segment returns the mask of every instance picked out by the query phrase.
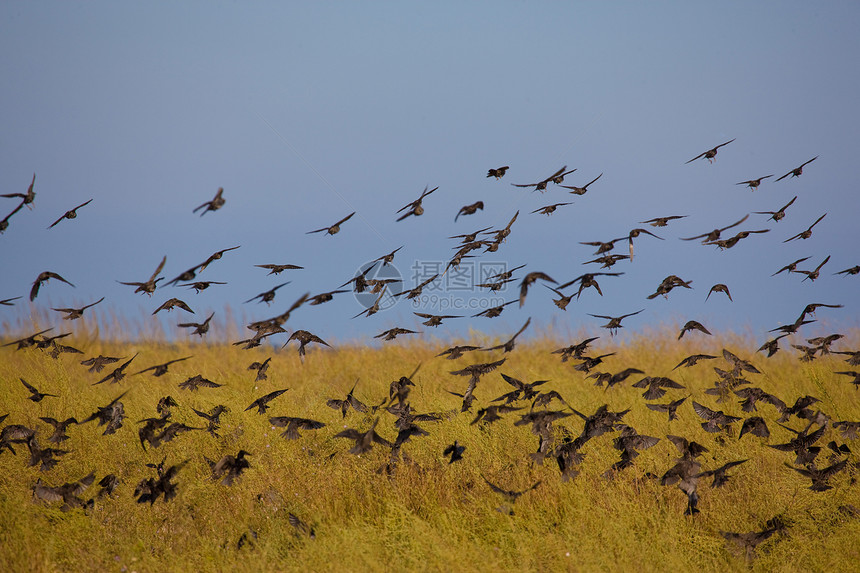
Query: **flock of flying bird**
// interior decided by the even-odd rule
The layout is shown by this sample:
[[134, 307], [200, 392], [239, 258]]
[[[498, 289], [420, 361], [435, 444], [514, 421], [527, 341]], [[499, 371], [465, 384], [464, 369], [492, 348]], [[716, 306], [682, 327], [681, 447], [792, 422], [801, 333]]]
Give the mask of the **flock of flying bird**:
[[[456, 345], [437, 354], [451, 361], [490, 352], [491, 360], [480, 359], [450, 371], [451, 376], [469, 379], [463, 387], [447, 391], [458, 399], [459, 406], [447, 412], [417, 413], [408, 400], [419, 369], [390, 383], [389, 394], [367, 406], [356, 395], [357, 382], [345, 397], [329, 398], [326, 404], [344, 419], [354, 410], [373, 422], [365, 429], [349, 428], [334, 435], [354, 443], [348, 453], [364, 454], [377, 445], [390, 450], [389, 460], [378, 471], [392, 474], [401, 463], [414, 463], [403, 446], [429, 433], [418, 424], [440, 423], [462, 412], [475, 416], [470, 424], [484, 427], [510, 418], [515, 426], [527, 426], [537, 438], [537, 449], [527, 457], [533, 463], [555, 462], [563, 482], [575, 478], [585, 457], [584, 445], [609, 433], [620, 458], [603, 475], [610, 480], [634, 464], [641, 451], [655, 446], [662, 439], [640, 434], [623, 420], [630, 409], [614, 412], [605, 405], [589, 414], [578, 411], [556, 390], [542, 391], [547, 380], [524, 382], [501, 371], [519, 336], [530, 327], [531, 317], [506, 342], [486, 348], [476, 345]], [[711, 363], [717, 379], [704, 393], [715, 401], [707, 405], [693, 399], [689, 403], [707, 433], [715, 434], [719, 443], [749, 435], [766, 443], [774, 424], [794, 436], [786, 442], [766, 446], [790, 454], [785, 465], [810, 482], [812, 491], [827, 491], [836, 475], [860, 470], [850, 446], [837, 440], [857, 440], [860, 421], [838, 420], [815, 407], [821, 401], [814, 396], [776, 397], [749, 379], [762, 372], [749, 361], [724, 348], [721, 355], [693, 354], [683, 359], [674, 369]], [[377, 258], [335, 290], [300, 297], [283, 313], [246, 325], [253, 335], [234, 344], [246, 349], [259, 347], [271, 336], [289, 332], [284, 326], [298, 307], [325, 304], [339, 294], [348, 292], [376, 294], [375, 301], [353, 318], [379, 313], [384, 296], [415, 300], [428, 285], [478, 252], [497, 252], [507, 241], [519, 216], [519, 210], [502, 229], [488, 227], [450, 238], [461, 240], [445, 270], [408, 289], [392, 292], [401, 279], [381, 278], [378, 270], [393, 263], [398, 249]], [[72, 427], [96, 421], [108, 436], [124, 427], [126, 391], [86, 416], [39, 417], [51, 432], [41, 445], [43, 429], [20, 423], [7, 423], [0, 431], [0, 454], [25, 446], [30, 454], [28, 465], [50, 473], [70, 450], [61, 449]], [[689, 397], [671, 397], [667, 403], [657, 402], [667, 394], [685, 388], [667, 375], [654, 376], [632, 366], [616, 372], [603, 369], [614, 351], [597, 356], [588, 351], [596, 336], [551, 351], [606, 391], [638, 374], [642, 377], [631, 386], [643, 390], [644, 406], [672, 422]], [[662, 475], [646, 474], [664, 485], [676, 485], [686, 496], [686, 515], [699, 513], [699, 481], [712, 477], [711, 488], [723, 487], [747, 460], [728, 460], [722, 466], [705, 469], [700, 459], [709, 449], [691, 439], [671, 434], [665, 437], [677, 450], [677, 459]], [[589, 288], [603, 296], [598, 280], [620, 277], [624, 272], [589, 272], [560, 283], [544, 272], [534, 271], [515, 278], [523, 264], [492, 276], [477, 287], [493, 294], [518, 281], [520, 297], [472, 316], [495, 318], [510, 304], [525, 306], [529, 289], [539, 281], [558, 297], [552, 301], [562, 311]], [[190, 408], [204, 426], [191, 426], [171, 418], [179, 403], [169, 395], [153, 405], [154, 415], [136, 422], [141, 449], [162, 447], [188, 431], [205, 431], [217, 439], [222, 416], [231, 412], [221, 403], [206, 411]], [[34, 497], [50, 502], [62, 502], [62, 509], [90, 508], [99, 500], [111, 497], [123, 481], [111, 472], [99, 480], [100, 492], [87, 501], [83, 493], [96, 479], [94, 472], [76, 481], [50, 487], [39, 479], [31, 486]], [[196, 293], [225, 282], [201, 280], [196, 276], [239, 245], [221, 250], [161, 285], [166, 255], [146, 280], [120, 282], [149, 297], [169, 286], [189, 288]], [[95, 375], [93, 385], [114, 384], [136, 375], [165, 376], [171, 365], [193, 359], [187, 355], [126, 374], [137, 354], [128, 359], [99, 355], [79, 361]], [[146, 464], [154, 474], [141, 480], [133, 490], [138, 502], [152, 504], [161, 497], [167, 502], [177, 495], [177, 476], [189, 459], [166, 467], [166, 457], [160, 464]], [[597, 249], [590, 263], [609, 269], [619, 262], [634, 259], [634, 240], [644, 235], [662, 241], [656, 233], [641, 227], [610, 241], [583, 242]], [[52, 327], [1, 345], [21, 350], [38, 349], [55, 359], [65, 354], [80, 355], [86, 353], [61, 341], [72, 333], [53, 334]], [[860, 350], [830, 348], [845, 336], [837, 333], [793, 345], [803, 362], [825, 355], [844, 355], [849, 366], [860, 366]], [[205, 459], [215, 480], [229, 487], [251, 464], [252, 454], [244, 449], [216, 460]], [[769, 357], [780, 349], [780, 339], [799, 333], [820, 308], [841, 309], [841, 304], [811, 303], [790, 323], [772, 330], [778, 334], [758, 349]], [[745, 230], [727, 238], [722, 233], [745, 223], [748, 215], [735, 222], [683, 240], [730, 249], [743, 239], [770, 229]], [[722, 534], [752, 558], [756, 546], [789, 525], [778, 515], [757, 532]], [[602, 178], [602, 173], [581, 186], [561, 185], [576, 170], [563, 167], [544, 179], [514, 186], [544, 193], [552, 184], [580, 197]], [[300, 431], [321, 430], [328, 423], [301, 417], [269, 416], [270, 425], [284, 429], [284, 439], [301, 439]], [[476, 392], [481, 380], [496, 370], [511, 390], [475, 410]], [[35, 205], [35, 174], [27, 192], [1, 195], [21, 201], [0, 223], [0, 232], [8, 230], [12, 216]], [[424, 203], [439, 187], [427, 188], [395, 213], [398, 222], [425, 213]], [[292, 330], [282, 346], [296, 342], [302, 362], [309, 344], [329, 346], [322, 338], [304, 329]], [[675, 288], [691, 289], [690, 281], [671, 274], [646, 298], [665, 297]], [[816, 281], [829, 256], [809, 271], [797, 267], [811, 257], [803, 257], [776, 271], [806, 275], [804, 280]], [[505, 512], [521, 496], [540, 486], [540, 481], [521, 491], [508, 490], [484, 478], [489, 488], [506, 500]], [[245, 410], [265, 416], [272, 402], [287, 392], [285, 387], [257, 398]], [[28, 295], [32, 303], [49, 280], [75, 285], [53, 271], [39, 273]], [[186, 392], [222, 386], [197, 373], [177, 385]], [[613, 336], [625, 320], [645, 309], [615, 316], [590, 314], [607, 322], [603, 326]], [[81, 320], [86, 310], [102, 302], [105, 297], [78, 308], [52, 308], [68, 321]], [[214, 198], [192, 210], [202, 216], [225, 207], [224, 191], [220, 188]], [[214, 312], [202, 322], [180, 322], [178, 326], [201, 338], [208, 333]], [[440, 453], [452, 464], [468, 458], [464, 446], [456, 440]], [[194, 315], [191, 305], [172, 295], [151, 313], [177, 309]], [[337, 235], [356, 213], [352, 212], [333, 223], [306, 233]], [[393, 416], [396, 435], [391, 441], [376, 431], [383, 412]], [[462, 316], [414, 312], [428, 328]], [[55, 398], [21, 377], [20, 382], [34, 403]], [[256, 382], [267, 379], [272, 357], [250, 364]], [[255, 264], [275, 275], [303, 268], [292, 263]], [[271, 304], [285, 281], [245, 301]], [[397, 326], [375, 336], [385, 342], [416, 331]], [[315, 536], [314, 529], [291, 512], [288, 520], [302, 535]], [[733, 416], [718, 408], [736, 396], [746, 417]], [[657, 229], [685, 216], [672, 214], [640, 222]], [[691, 320], [682, 327], [678, 339], [693, 331], [710, 336], [706, 326]], [[91, 199], [65, 212], [49, 228], [76, 218], [78, 210], [90, 205]], [[733, 142], [734, 138], [689, 159], [714, 161], [719, 149]], [[467, 217], [484, 208], [483, 200], [460, 208], [454, 218]], [[785, 242], [808, 239], [825, 214]], [[775, 212], [758, 212], [778, 224], [796, 197]], [[816, 156], [774, 180], [800, 177]], [[860, 372], [848, 368], [837, 372], [860, 389]], [[558, 202], [531, 211], [548, 216], [570, 202]], [[736, 183], [754, 191], [772, 174]], [[732, 300], [727, 284], [714, 284], [706, 295], [721, 294]], [[486, 177], [502, 180], [510, 167], [490, 168]], [[578, 432], [558, 421], [575, 416], [583, 422]], [[860, 274], [860, 265], [834, 273], [847, 276]], [[628, 253], [614, 253], [616, 244], [627, 241]], [[11, 306], [20, 296], [0, 300], [0, 305]], [[853, 517], [860, 514], [853, 506], [843, 506]], [[7, 379], [6, 394], [16, 393]], [[101, 371], [123, 360], [104, 376]], [[822, 447], [825, 434], [833, 439]], [[324, 351], [313, 359], [326, 360]], [[249, 542], [245, 534], [237, 545]]]

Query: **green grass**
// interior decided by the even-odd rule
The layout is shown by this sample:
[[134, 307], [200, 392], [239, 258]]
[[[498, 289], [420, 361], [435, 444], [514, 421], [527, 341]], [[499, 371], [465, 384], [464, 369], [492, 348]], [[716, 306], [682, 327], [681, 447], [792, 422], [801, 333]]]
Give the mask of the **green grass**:
[[[63, 341], [86, 350], [86, 356], [139, 354], [127, 372], [190, 354], [194, 359], [172, 365], [165, 377], [133, 376], [117, 384], [91, 385], [114, 367], [92, 375], [79, 363], [83, 356], [65, 354], [55, 361], [39, 350], [2, 350], [0, 365], [0, 414], [10, 413], [5, 422], [37, 427], [43, 447], [50, 429], [38, 416], [84, 418], [125, 391], [126, 423], [116, 434], [104, 436], [95, 423], [69, 427], [68, 453], [49, 473], [30, 466], [26, 445], [14, 444], [18, 455], [0, 453], [0, 571], [391, 571], [536, 571], [674, 570], [853, 571], [860, 560], [860, 521], [838, 508], [860, 505], [855, 466], [831, 479], [833, 489], [818, 493], [809, 490], [809, 481], [783, 465], [795, 457], [765, 446], [790, 440], [792, 435], [772, 422], [777, 412], [765, 404], [758, 408], [773, 433], [768, 441], [753, 436], [725, 437], [704, 432], [690, 400], [746, 418], [734, 396], [719, 404], [703, 391], [716, 380], [712, 366], [726, 366], [722, 358], [671, 372], [683, 357], [700, 351], [718, 355], [723, 347], [756, 364], [763, 374], [747, 376], [753, 383], [789, 402], [807, 393], [823, 400], [817, 406], [836, 420], [860, 420], [860, 393], [837, 370], [851, 370], [837, 355], [803, 364], [785, 350], [766, 360], [752, 341], [734, 335], [690, 336], [678, 342], [672, 332], [650, 332], [617, 344], [604, 335], [590, 354], [618, 352], [597, 369], [615, 372], [632, 365], [653, 376], [668, 375], [687, 388], [670, 391], [659, 403], [689, 395], [675, 422], [646, 408], [640, 390], [630, 387], [641, 375], [605, 391], [549, 351], [575, 341], [543, 339], [518, 344], [502, 368], [481, 378], [472, 412], [459, 414], [460, 400], [445, 390], [464, 391], [468, 379], [448, 373], [472, 363], [500, 359], [501, 353], [468, 354], [455, 362], [434, 356], [445, 347], [400, 340], [376, 349], [350, 346], [310, 351], [303, 365], [294, 350], [241, 350], [230, 345], [153, 342], [109, 343], [86, 331]], [[509, 390], [499, 371], [526, 381], [551, 380], [539, 390], [557, 390], [576, 410], [589, 414], [605, 403], [613, 410], [630, 409], [623, 422], [662, 440], [612, 480], [602, 475], [618, 458], [610, 433], [587, 442], [580, 475], [564, 484], [552, 457], [539, 466], [528, 459], [539, 443], [528, 427], [512, 425], [527, 408], [489, 426], [470, 425], [475, 411]], [[400, 462], [393, 473], [378, 472], [389, 461], [389, 450], [379, 445], [360, 457], [346, 453], [352, 442], [333, 436], [346, 427], [365, 429], [379, 416], [378, 433], [394, 441], [393, 415], [349, 413], [345, 419], [324, 404], [327, 398], [343, 398], [358, 378], [356, 395], [369, 406], [387, 398], [389, 382], [409, 374], [421, 363], [409, 401], [416, 411], [450, 413], [443, 421], [418, 424], [431, 434], [403, 445], [411, 462]], [[665, 434], [685, 435], [711, 449], [701, 460], [705, 470], [739, 458], [751, 460], [730, 472], [734, 477], [722, 489], [711, 489], [709, 479], [699, 483], [701, 515], [685, 517], [686, 495], [648, 476], [662, 476], [678, 455]], [[190, 409], [207, 410], [219, 403], [229, 407], [217, 439], [204, 432], [189, 432], [156, 449], [142, 450], [137, 435], [138, 419], [154, 416], [157, 399], [169, 394], [179, 402], [172, 419], [195, 426], [205, 425]], [[55, 486], [84, 476], [115, 473], [122, 482], [111, 498], [96, 499], [94, 509], [61, 512], [58, 504], [34, 500], [31, 487], [38, 479]], [[190, 460], [178, 474], [179, 494], [168, 503], [138, 504], [132, 494], [137, 482], [154, 474], [144, 463], [157, 463], [166, 457], [168, 465]], [[753, 532], [779, 514], [791, 527], [761, 544], [751, 564], [722, 537], [721, 531]], [[214, 481], [203, 456], [216, 460], [241, 448], [250, 452], [251, 466], [231, 488]], [[328, 425], [295, 441], [282, 440], [267, 418], [281, 415], [310, 417]], [[541, 485], [518, 499], [508, 514], [503, 500], [488, 487], [483, 477], [507, 489], [522, 490], [541, 479]], [[242, 411], [256, 398], [281, 387], [290, 390], [272, 402], [267, 416]], [[177, 384], [198, 373], [225, 386], [191, 392], [178, 389]], [[27, 399], [19, 375], [43, 391], [61, 395], [35, 404]], [[290, 511], [315, 527], [316, 539], [303, 537], [287, 522]], [[463, 460], [449, 465], [441, 451], [456, 439], [466, 447]], [[272, 356], [268, 380], [256, 382], [248, 364]], [[573, 415], [554, 424], [578, 436], [584, 423]], [[258, 535], [251, 544], [237, 550], [238, 538], [252, 530]], [[855, 331], [835, 347], [856, 348], [860, 339]], [[819, 445], [842, 438], [829, 428]], [[82, 496], [88, 499], [99, 491], [95, 483]], [[792, 418], [790, 426], [801, 429], [805, 422]], [[823, 448], [818, 465], [823, 466], [829, 451]]]

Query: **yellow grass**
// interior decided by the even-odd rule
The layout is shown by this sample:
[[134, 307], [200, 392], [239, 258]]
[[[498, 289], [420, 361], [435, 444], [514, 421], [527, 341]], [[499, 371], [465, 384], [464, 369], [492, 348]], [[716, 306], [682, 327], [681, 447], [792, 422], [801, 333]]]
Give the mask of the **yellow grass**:
[[[855, 467], [834, 477], [831, 491], [812, 492], [809, 481], [783, 465], [795, 457], [764, 446], [794, 437], [773, 422], [777, 412], [767, 404], [758, 407], [771, 429], [771, 439], [732, 436], [705, 433], [690, 403], [694, 400], [745, 418], [735, 395], [720, 404], [703, 392], [716, 380], [712, 366], [726, 367], [722, 358], [672, 372], [681, 358], [700, 351], [718, 355], [723, 347], [752, 362], [763, 372], [747, 378], [790, 404], [807, 393], [823, 400], [816, 406], [836, 420], [860, 420], [860, 392], [835, 371], [853, 369], [835, 355], [804, 364], [786, 350], [769, 359], [756, 352], [756, 342], [732, 335], [677, 337], [663, 331], [646, 333], [618, 344], [604, 335], [589, 354], [618, 352], [597, 369], [615, 373], [630, 365], [655, 376], [669, 376], [687, 388], [670, 391], [659, 403], [689, 395], [675, 422], [646, 408], [640, 391], [630, 386], [640, 375], [606, 391], [549, 352], [577, 341], [546, 338], [518, 344], [511, 354], [473, 353], [455, 361], [434, 357], [447, 345], [396, 341], [379, 348], [340, 346], [332, 350], [310, 349], [303, 365], [293, 348], [242, 350], [227, 344], [146, 342], [102, 343], [97, 334], [83, 332], [63, 342], [86, 349], [86, 355], [137, 356], [127, 372], [191, 354], [194, 359], [174, 364], [164, 377], [134, 376], [115, 384], [91, 385], [117, 365], [92, 375], [79, 363], [85, 356], [65, 354], [55, 361], [39, 350], [5, 348], [0, 355], [0, 414], [10, 414], [2, 425], [21, 424], [38, 429], [43, 447], [50, 429], [38, 416], [84, 418], [125, 391], [125, 424], [116, 434], [105, 436], [95, 422], [69, 428], [70, 439], [58, 447], [71, 450], [49, 473], [30, 466], [26, 444], [13, 444], [19, 454], [0, 453], [0, 571], [668, 571], [778, 570], [783, 571], [855, 571], [860, 560], [860, 521], [839, 507], [860, 505]], [[528, 427], [512, 425], [527, 408], [491, 425], [471, 424], [475, 411], [509, 390], [499, 371], [526, 381], [551, 380], [539, 390], [556, 390], [578, 411], [589, 414], [605, 403], [612, 410], [630, 409], [623, 422], [662, 440], [612, 480], [601, 476], [618, 458], [610, 433], [587, 442], [580, 476], [564, 484], [552, 457], [539, 466], [528, 459], [539, 443]], [[393, 415], [384, 412], [342, 415], [324, 404], [328, 398], [343, 398], [358, 378], [356, 396], [370, 406], [384, 401], [391, 383], [420, 365], [409, 401], [417, 412], [448, 413], [443, 421], [418, 424], [431, 434], [403, 445], [410, 462], [400, 462], [391, 473], [377, 471], [389, 461], [389, 450], [379, 445], [359, 457], [346, 452], [353, 443], [333, 436], [346, 427], [367, 429], [378, 415], [380, 435], [394, 441]], [[708, 470], [731, 460], [750, 459], [730, 472], [734, 476], [723, 489], [711, 489], [709, 479], [700, 482], [700, 515], [685, 517], [686, 496], [675, 487], [658, 483], [678, 455], [666, 434], [684, 435], [710, 448], [701, 465]], [[166, 394], [177, 399], [172, 419], [195, 427], [206, 425], [190, 408], [206, 411], [218, 403], [229, 407], [217, 439], [203, 431], [185, 433], [156, 449], [142, 450], [137, 433], [139, 419], [156, 416], [155, 403]], [[92, 472], [100, 479], [112, 472], [122, 481], [111, 498], [96, 499], [94, 509], [61, 512], [58, 504], [34, 500], [31, 489], [37, 478], [54, 487]], [[168, 503], [138, 504], [131, 493], [140, 480], [155, 474], [144, 465], [166, 458], [168, 465], [190, 460], [178, 474], [179, 495]], [[761, 544], [751, 564], [719, 533], [756, 531], [778, 514], [791, 526]], [[445, 390], [464, 392], [468, 380], [449, 371], [504, 356], [508, 362], [479, 382], [472, 412], [459, 413], [460, 400]], [[249, 450], [251, 466], [231, 488], [214, 481], [204, 457], [214, 458]], [[282, 415], [308, 417], [328, 424], [293, 441], [283, 440], [267, 418]], [[541, 486], [517, 499], [510, 515], [503, 499], [486, 485], [484, 477], [506, 489], [522, 490], [541, 479]], [[263, 416], [244, 409], [256, 398], [279, 388], [289, 388]], [[225, 386], [193, 392], [181, 390], [176, 385], [196, 373]], [[61, 397], [31, 403], [18, 377]], [[290, 511], [316, 528], [315, 540], [301, 535], [287, 522]], [[449, 465], [441, 451], [455, 440], [467, 447], [462, 461]], [[271, 357], [268, 380], [255, 382], [249, 363]], [[572, 415], [554, 424], [578, 436], [583, 420]], [[857, 331], [835, 347], [857, 349]], [[238, 538], [253, 531], [257, 539], [237, 550]], [[842, 438], [830, 428], [818, 445]], [[83, 495], [87, 500], [99, 491], [95, 483]], [[794, 418], [788, 424], [800, 430], [806, 423]], [[823, 449], [818, 462], [822, 467], [830, 450]]]

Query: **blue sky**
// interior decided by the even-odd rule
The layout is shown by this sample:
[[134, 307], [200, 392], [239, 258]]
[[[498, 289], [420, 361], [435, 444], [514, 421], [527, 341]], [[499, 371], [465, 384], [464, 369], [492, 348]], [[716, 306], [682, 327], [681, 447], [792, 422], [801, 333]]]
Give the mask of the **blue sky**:
[[[520, 214], [505, 245], [477, 261], [526, 267], [515, 275], [541, 270], [562, 283], [592, 269], [593, 249], [578, 242], [617, 239], [653, 216], [688, 215], [654, 232], [666, 240], [638, 237], [635, 258], [612, 267], [624, 276], [600, 280], [604, 297], [589, 289], [563, 313], [552, 304], [550, 291], [537, 283], [522, 308], [511, 304], [499, 318], [461, 318], [433, 330], [419, 325], [412, 310], [472, 315], [482, 309], [413, 308], [406, 301], [368, 318], [350, 319], [363, 308], [348, 292], [325, 305], [299, 308], [286, 327], [308, 329], [331, 341], [364, 340], [397, 325], [440, 338], [469, 338], [471, 329], [505, 336], [532, 316], [532, 333], [551, 328], [563, 338], [604, 323], [590, 316], [646, 311], [623, 322], [631, 333], [695, 319], [712, 328], [751, 334], [763, 343], [768, 329], [793, 321], [810, 302], [844, 303], [842, 310], [822, 309], [804, 335], [857, 325], [860, 278], [832, 275], [859, 263], [855, 166], [860, 119], [857, 109], [860, 6], [853, 2], [587, 3], [231, 3], [4, 2], [0, 8], [0, 126], [0, 193], [24, 192], [36, 172], [36, 208], [18, 211], [0, 240], [0, 299], [24, 295], [13, 307], [0, 307], [0, 325], [25, 332], [32, 313], [106, 299], [96, 310], [121, 314], [136, 324], [170, 326], [216, 312], [214, 332], [223, 327], [225, 304], [244, 323], [280, 314], [302, 293], [331, 291], [354, 276], [360, 266], [403, 245], [394, 262], [411, 288], [414, 265], [449, 261], [456, 243], [448, 236], [506, 224], [517, 210]], [[238, 245], [197, 278], [225, 282], [197, 295], [187, 288], [159, 288], [150, 300], [116, 281], [144, 281], [166, 254], [168, 280], [220, 250]], [[768, 229], [725, 251], [678, 238], [704, 233], [756, 211], [773, 211], [799, 197], [779, 224], [754, 214], [734, 231]], [[552, 185], [543, 194], [510, 185], [542, 180], [564, 165], [578, 169], [564, 183], [579, 186], [604, 173], [583, 197]], [[806, 255], [804, 270], [831, 256], [815, 283], [775, 270]], [[25, 298], [33, 281], [42, 270], [56, 271], [77, 287], [48, 282], [32, 306]], [[691, 281], [694, 289], [646, 300], [670, 273]], [[439, 189], [424, 200], [425, 214], [396, 223], [398, 209], [417, 198], [426, 186]], [[151, 311], [169, 297], [181, 297], [196, 311], [195, 317], [177, 311], [152, 319]], [[191, 212], [221, 188], [227, 203], [221, 210], [201, 217]], [[291, 263], [306, 267], [274, 278], [254, 264]], [[271, 305], [242, 302], [289, 279]], [[337, 235], [305, 234], [357, 211]], [[479, 304], [485, 293], [443, 292], [446, 301]], [[730, 138], [713, 163], [688, 159]], [[782, 243], [826, 213], [809, 240]], [[63, 212], [91, 198], [76, 218], [47, 229]], [[486, 209], [453, 222], [459, 208], [480, 199]], [[728, 284], [734, 300], [705, 296], [715, 283]], [[816, 155], [800, 178], [773, 180]], [[734, 183], [774, 173], [755, 192]], [[530, 212], [545, 205], [568, 201], [549, 217]], [[502, 180], [485, 178], [488, 168], [511, 166]], [[75, 327], [51, 311], [46, 326]], [[0, 217], [14, 209], [17, 200], [0, 198]], [[517, 298], [517, 282], [500, 296]]]

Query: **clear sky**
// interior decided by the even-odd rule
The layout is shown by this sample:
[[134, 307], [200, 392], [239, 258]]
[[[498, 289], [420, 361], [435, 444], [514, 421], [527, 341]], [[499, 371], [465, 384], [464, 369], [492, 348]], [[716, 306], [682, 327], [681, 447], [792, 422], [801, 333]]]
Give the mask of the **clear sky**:
[[[860, 264], [857, 183], [860, 3], [854, 2], [491, 2], [87, 3], [6, 1], [0, 4], [0, 193], [24, 193], [36, 172], [34, 208], [16, 212], [0, 241], [0, 299], [23, 296], [13, 307], [0, 307], [3, 328], [26, 332], [31, 314], [107, 298], [94, 315], [114, 313], [146, 325], [198, 321], [215, 310], [214, 333], [224, 328], [225, 304], [244, 323], [281, 314], [300, 294], [331, 291], [354, 276], [360, 265], [401, 247], [393, 262], [411, 289], [418, 268], [448, 263], [456, 243], [448, 236], [504, 225], [519, 211], [507, 243], [473, 261], [524, 267], [501, 297], [513, 301], [525, 272], [543, 271], [560, 283], [599, 269], [585, 241], [610, 241], [642, 226], [664, 238], [637, 237], [635, 258], [608, 269], [625, 275], [599, 279], [604, 297], [589, 288], [562, 313], [539, 282], [531, 288], [524, 308], [511, 304], [499, 318], [459, 318], [435, 329], [422, 326], [411, 311], [470, 316], [486, 307], [440, 308], [441, 302], [478, 305], [489, 295], [458, 286], [418, 309], [405, 300], [371, 317], [350, 318], [364, 309], [349, 292], [324, 305], [299, 308], [285, 326], [309, 330], [330, 341], [363, 340], [397, 325], [441, 338], [468, 338], [471, 329], [505, 336], [532, 316], [531, 334], [550, 328], [564, 337], [605, 323], [587, 313], [614, 316], [646, 309], [622, 323], [632, 333], [695, 319], [714, 329], [749, 333], [764, 343], [768, 329], [792, 322], [810, 302], [841, 303], [845, 308], [818, 310], [819, 323], [801, 331], [810, 335], [859, 324], [860, 277], [833, 273]], [[145, 281], [166, 254], [166, 281], [224, 248], [242, 245], [200, 273], [198, 280], [227, 281], [198, 294], [187, 288], [159, 287], [151, 299], [116, 281]], [[765, 229], [727, 250], [681, 239], [728, 225], [755, 211], [775, 211], [798, 196], [779, 224], [759, 214], [723, 234]], [[604, 173], [583, 197], [551, 184], [544, 194], [510, 185], [540, 181], [564, 165], [575, 170], [563, 184], [581, 185]], [[799, 274], [770, 275], [797, 258], [811, 257], [797, 268], [810, 270], [830, 256], [814, 284]], [[49, 269], [77, 286], [48, 282], [32, 305], [26, 297], [38, 273]], [[418, 197], [426, 186], [439, 189], [424, 199], [425, 214], [397, 222], [397, 210]], [[692, 281], [692, 287], [647, 300], [670, 273]], [[177, 310], [151, 318], [150, 313], [168, 297], [182, 298], [197, 312], [192, 316]], [[221, 186], [225, 207], [202, 217], [191, 212]], [[292, 263], [306, 268], [271, 277], [254, 264]], [[289, 279], [271, 304], [242, 302]], [[307, 233], [356, 212], [335, 236]], [[639, 222], [669, 214], [688, 216], [658, 230]], [[731, 138], [713, 162], [687, 160]], [[827, 213], [809, 239], [782, 243]], [[89, 199], [76, 218], [46, 228], [66, 211]], [[481, 200], [485, 210], [453, 220], [461, 207]], [[714, 283], [728, 284], [734, 301], [718, 294], [704, 299]], [[799, 178], [775, 179], [817, 155]], [[541, 206], [569, 201], [550, 216], [530, 213]], [[51, 310], [46, 326], [76, 327]], [[735, 183], [771, 174], [756, 191]], [[13, 210], [20, 200], [0, 198], [0, 218]], [[488, 168], [511, 166], [502, 180], [486, 178]], [[614, 252], [627, 253], [626, 240]]]

